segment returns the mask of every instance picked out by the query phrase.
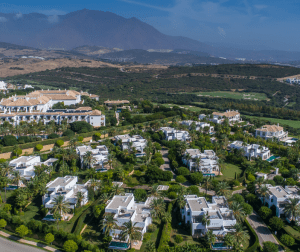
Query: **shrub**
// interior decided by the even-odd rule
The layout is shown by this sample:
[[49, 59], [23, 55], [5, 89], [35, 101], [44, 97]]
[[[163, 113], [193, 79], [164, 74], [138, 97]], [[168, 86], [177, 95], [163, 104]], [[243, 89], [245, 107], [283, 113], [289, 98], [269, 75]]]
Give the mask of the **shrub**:
[[263, 245], [263, 250], [261, 251], [266, 252], [278, 252], [278, 245], [272, 242], [271, 242], [267, 241], [269, 242], [264, 242]]
[[154, 232], [157, 228], [158, 227], [154, 224], [150, 224], [149, 226], [148, 224], [147, 231], [150, 232]]
[[188, 168], [184, 167], [179, 167], [177, 170], [177, 174], [180, 175], [186, 176], [189, 175], [190, 172], [189, 172]]
[[1, 229], [6, 227], [7, 223], [4, 219], [1, 219], [0, 222], [0, 227]]
[[293, 246], [295, 244], [295, 240], [294, 238], [287, 234], [283, 234], [280, 238], [280, 241], [287, 246]]
[[8, 213], [12, 210], [12, 208], [11, 204], [5, 204], [3, 208], [4, 211]]
[[7, 146], [13, 146], [17, 144], [18, 144], [16, 137], [12, 135], [6, 135], [8, 136], [4, 136], [2, 140], [2, 145]]
[[147, 197], [147, 193], [146, 190], [142, 189], [135, 189], [134, 194], [135, 199], [138, 201], [145, 201]]
[[238, 194], [234, 194], [232, 197], [233, 201], [235, 201], [241, 204], [245, 202], [244, 197], [242, 195]]
[[149, 240], [151, 236], [151, 233], [145, 233], [143, 237], [143, 241], [145, 241], [145, 242]]
[[22, 153], [22, 149], [19, 148], [15, 150], [14, 149], [13, 154], [15, 156], [20, 156]]
[[59, 138], [59, 135], [58, 135], [54, 133], [48, 135], [48, 139], [52, 139]]
[[93, 131], [93, 127], [88, 123], [84, 121], [76, 121], [78, 122], [74, 122], [70, 124], [70, 128], [73, 132], [80, 133], [84, 133]]
[[239, 186], [240, 184], [241, 183], [237, 180], [234, 180], [233, 183], [234, 186]]
[[176, 192], [169, 192], [168, 194], [168, 198], [171, 199], [176, 199], [177, 197], [177, 196]]
[[253, 208], [250, 204], [244, 203], [242, 205], [244, 210], [247, 215], [248, 215], [252, 214], [253, 210]]
[[247, 177], [250, 182], [254, 182], [256, 179], [254, 175], [250, 174], [249, 173]]
[[275, 216], [271, 218], [269, 222], [270, 225], [272, 229], [278, 231], [284, 227], [284, 223], [281, 218], [279, 218]]
[[262, 218], [263, 220], [267, 220], [272, 214], [272, 210], [265, 206], [262, 206], [259, 210], [259, 214]]
[[35, 147], [35, 148], [37, 151], [41, 151], [43, 149], [43, 145], [39, 144], [38, 143]]
[[45, 242], [49, 244], [53, 244], [52, 243], [54, 240], [55, 239], [53, 234], [52, 233], [48, 233], [45, 237]]
[[180, 235], [176, 235], [174, 239], [177, 244], [178, 242], [178, 244], [182, 242], [183, 241], [183, 237]]
[[194, 172], [196, 173], [192, 173], [190, 176], [191, 182], [196, 185], [200, 185], [198, 184], [201, 183], [203, 179], [203, 174], [200, 172]]
[[65, 136], [70, 138], [74, 136], [75, 135], [74, 131], [73, 131], [69, 129], [68, 129], [64, 132], [63, 132], [62, 136]]
[[100, 132], [96, 132], [95, 134], [94, 132], [93, 139], [93, 140], [97, 141], [101, 139], [101, 133]]
[[182, 175], [178, 175], [180, 176], [177, 176], [175, 180], [177, 181], [175, 182], [182, 183], [186, 182], [186, 178]]
[[15, 229], [16, 233], [17, 233], [22, 237], [26, 236], [29, 232], [29, 229], [24, 225], [22, 225]]
[[60, 139], [56, 141], [56, 145], [59, 147], [61, 147], [64, 143], [64, 141]]
[[82, 136], [78, 136], [77, 139], [79, 142], [82, 142], [84, 138]]
[[195, 195], [199, 195], [200, 192], [198, 186], [192, 185], [193, 186], [189, 186], [187, 190], [189, 190], [187, 191], [191, 193], [189, 194]]
[[73, 240], [69, 240], [65, 242], [63, 246], [64, 250], [67, 252], [74, 252], [78, 250], [78, 245]]

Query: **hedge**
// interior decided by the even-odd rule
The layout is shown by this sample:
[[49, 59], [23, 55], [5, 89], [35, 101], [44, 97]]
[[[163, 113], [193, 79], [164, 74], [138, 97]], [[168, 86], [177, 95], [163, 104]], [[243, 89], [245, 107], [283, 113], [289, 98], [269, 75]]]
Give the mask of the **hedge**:
[[78, 235], [80, 235], [80, 233], [86, 223], [84, 222], [87, 216], [88, 216], [89, 219], [93, 217], [87, 215], [90, 215], [92, 213], [91, 210], [92, 209], [91, 206], [89, 207], [82, 213], [78, 219], [77, 218], [76, 224], [73, 234]]
[[[163, 249], [169, 244], [170, 240], [171, 233], [172, 229], [171, 223], [168, 223], [164, 225], [162, 231], [162, 235], [160, 239], [159, 245], [157, 250], [158, 252], [162, 252], [166, 250]], [[171, 201], [168, 205], [167, 212], [171, 213], [172, 212], [173, 204]]]
[[250, 230], [250, 237], [254, 237], [255, 239], [255, 240], [254, 244], [250, 247], [249, 247], [244, 251], [247, 252], [255, 252], [260, 251], [260, 248], [259, 239], [255, 231], [251, 226], [247, 220], [244, 221], [246, 222], [244, 222], [249, 230]]

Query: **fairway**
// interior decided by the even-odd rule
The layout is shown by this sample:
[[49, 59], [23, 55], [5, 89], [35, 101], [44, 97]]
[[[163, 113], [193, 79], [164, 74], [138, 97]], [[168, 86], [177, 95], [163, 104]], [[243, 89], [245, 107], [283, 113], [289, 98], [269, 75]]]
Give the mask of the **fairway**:
[[172, 107], [177, 106], [181, 108], [191, 110], [193, 112], [197, 112], [205, 110], [210, 110], [206, 108], [196, 107], [192, 105], [187, 105], [171, 104], [161, 104], [164, 106], [168, 108], [174, 108]]
[[236, 99], [255, 100], [267, 100], [267, 96], [263, 93], [259, 93], [243, 92], [239, 92], [221, 91], [217, 91], [213, 92], [201, 92], [193, 93], [199, 96], [203, 96], [217, 98], [227, 98]]
[[294, 128], [300, 128], [300, 121], [288, 120], [274, 118], [260, 117], [244, 115], [242, 115], [248, 118], [263, 120], [270, 121], [268, 122], [276, 124], [278, 123], [282, 125], [287, 125]]

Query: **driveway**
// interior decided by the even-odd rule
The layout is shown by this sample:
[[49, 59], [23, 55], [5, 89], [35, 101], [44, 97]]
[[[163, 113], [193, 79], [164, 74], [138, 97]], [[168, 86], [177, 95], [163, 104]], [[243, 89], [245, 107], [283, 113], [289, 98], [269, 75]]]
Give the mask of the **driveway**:
[[279, 247], [279, 251], [282, 252], [280, 251], [284, 252], [283, 248], [282, 248], [274, 237], [271, 232], [260, 217], [256, 212], [253, 212], [247, 219], [252, 228], [253, 228], [258, 236], [259, 240], [260, 246], [263, 247], [263, 242], [265, 242], [269, 241], [278, 245]]
[[159, 168], [165, 171], [171, 171], [173, 175], [173, 178], [175, 181], [176, 175], [172, 170], [170, 166], [170, 160], [168, 158], [168, 149], [164, 148], [161, 148], [163, 149], [160, 151], [161, 155], [162, 153], [163, 159], [165, 162], [165, 164], [164, 164]]
[[1, 247], [0, 251], [3, 252], [42, 252], [43, 250], [26, 245], [21, 244], [13, 241], [8, 240], [4, 238], [0, 237], [0, 247]]

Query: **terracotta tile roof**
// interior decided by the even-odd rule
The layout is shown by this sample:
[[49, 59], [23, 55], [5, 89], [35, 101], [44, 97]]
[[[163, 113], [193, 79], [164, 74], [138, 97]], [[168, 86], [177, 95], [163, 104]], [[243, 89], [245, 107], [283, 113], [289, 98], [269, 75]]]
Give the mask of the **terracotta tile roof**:
[[44, 96], [51, 98], [53, 100], [76, 100], [76, 97], [75, 96], [60, 94], [45, 94]]
[[282, 127], [278, 125], [264, 125], [260, 128], [256, 129], [256, 130], [264, 132], [278, 132], [283, 130], [283, 127]]
[[89, 115], [94, 116], [101, 116], [102, 114], [102, 112], [98, 110], [94, 110], [90, 113], [89, 114]]
[[94, 94], [90, 94], [90, 97], [95, 97], [95, 98], [100, 96]]
[[218, 112], [213, 112], [213, 115], [215, 115], [227, 117], [231, 117], [241, 114], [239, 112], [235, 111], [229, 111], [227, 112], [222, 113]]
[[92, 108], [90, 107], [80, 107], [76, 109], [76, 111], [87, 110], [92, 110]]
[[83, 113], [78, 112], [76, 113], [62, 113], [61, 116], [77, 116], [75, 115], [84, 116], [89, 115], [89, 112], [85, 112]]

